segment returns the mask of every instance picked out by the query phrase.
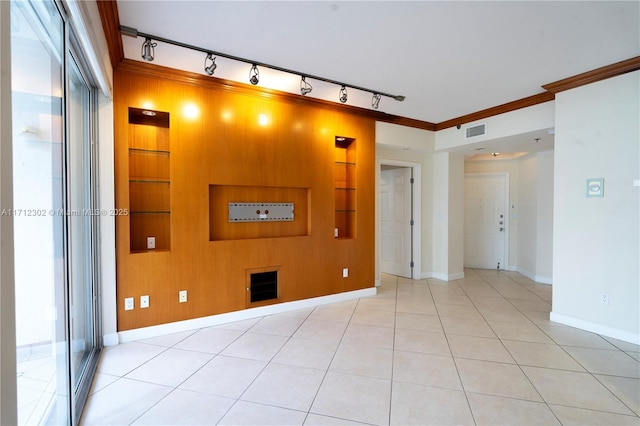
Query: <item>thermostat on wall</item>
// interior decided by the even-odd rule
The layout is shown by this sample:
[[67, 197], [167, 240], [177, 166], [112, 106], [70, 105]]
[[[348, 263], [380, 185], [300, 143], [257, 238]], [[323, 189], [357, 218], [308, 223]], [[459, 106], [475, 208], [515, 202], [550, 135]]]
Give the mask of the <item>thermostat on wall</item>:
[[604, 178], [591, 178], [587, 180], [586, 195], [589, 199], [589, 197], [603, 197], [603, 188]]

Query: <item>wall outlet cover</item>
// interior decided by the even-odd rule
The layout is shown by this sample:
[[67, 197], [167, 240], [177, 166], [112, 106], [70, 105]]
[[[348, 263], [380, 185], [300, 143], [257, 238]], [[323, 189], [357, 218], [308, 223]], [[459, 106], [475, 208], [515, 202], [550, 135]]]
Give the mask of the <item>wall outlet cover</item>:
[[128, 310], [133, 310], [134, 308], [134, 299], [133, 297], [129, 297], [124, 299], [124, 307], [125, 311]]

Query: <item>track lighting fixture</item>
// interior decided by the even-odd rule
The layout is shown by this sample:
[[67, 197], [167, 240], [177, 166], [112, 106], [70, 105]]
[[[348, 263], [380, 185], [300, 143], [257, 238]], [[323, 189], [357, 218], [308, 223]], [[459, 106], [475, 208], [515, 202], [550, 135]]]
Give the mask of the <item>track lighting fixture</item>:
[[257, 85], [259, 81], [259, 71], [256, 64], [253, 64], [251, 69], [250, 72], [250, 78], [249, 80], [252, 85]]
[[144, 42], [141, 49], [141, 55], [144, 60], [150, 62], [154, 60], [154, 49], [157, 45], [157, 43], [152, 43], [151, 38], [147, 37]]
[[249, 80], [252, 85], [257, 85], [259, 82], [259, 73], [258, 66], [265, 67], [277, 71], [301, 76], [300, 93], [304, 96], [310, 93], [313, 89], [312, 85], [306, 81], [306, 77], [319, 81], [340, 86], [339, 99], [340, 103], [346, 103], [348, 98], [347, 91], [347, 87], [353, 89], [370, 93], [373, 95], [372, 102], [372, 108], [377, 109], [382, 96], [388, 97], [398, 101], [404, 101], [405, 97], [401, 95], [395, 95], [350, 84], [323, 77], [300, 72], [278, 66], [255, 61], [249, 59], [215, 51], [205, 48], [187, 44], [182, 42], [165, 38], [151, 34], [139, 32], [138, 29], [120, 25], [120, 34], [134, 38], [141, 37], [145, 38], [141, 51], [142, 59], [150, 62], [154, 60], [154, 49], [158, 42], [201, 52], [207, 55], [205, 59], [204, 68], [204, 72], [208, 75], [213, 75], [217, 66], [215, 62], [217, 57], [221, 57], [251, 65]]
[[496, 157], [501, 153], [497, 152], [492, 152], [491, 155], [495, 157]]
[[378, 109], [379, 108], [379, 104], [381, 100], [381, 95], [377, 93], [374, 93], [372, 99], [372, 106], [374, 109]]
[[347, 90], [344, 84], [342, 86], [339, 92], [339, 101], [342, 103], [346, 103], [347, 101]]
[[[212, 53], [209, 53], [205, 59], [204, 70], [206, 74], [210, 76], [214, 74], [214, 72], [217, 67], [216, 62], [215, 64], [216, 57], [214, 57]], [[207, 61], [211, 61], [211, 64], [207, 65]]]
[[313, 88], [311, 84], [306, 81], [306, 77], [304, 76], [301, 77], [300, 90], [302, 95], [304, 96], [312, 91]]

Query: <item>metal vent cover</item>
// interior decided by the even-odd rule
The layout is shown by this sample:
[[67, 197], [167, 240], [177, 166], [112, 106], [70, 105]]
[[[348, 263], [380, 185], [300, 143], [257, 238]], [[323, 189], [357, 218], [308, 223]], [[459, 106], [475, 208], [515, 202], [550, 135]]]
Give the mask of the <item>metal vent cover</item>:
[[475, 126], [466, 128], [466, 139], [484, 135], [486, 134], [486, 124], [482, 124]]

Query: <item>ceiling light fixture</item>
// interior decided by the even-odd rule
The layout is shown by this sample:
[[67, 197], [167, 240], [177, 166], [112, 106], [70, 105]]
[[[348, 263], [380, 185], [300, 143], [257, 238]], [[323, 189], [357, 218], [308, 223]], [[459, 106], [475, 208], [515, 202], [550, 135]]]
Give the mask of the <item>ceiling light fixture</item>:
[[304, 96], [311, 92], [313, 88], [311, 84], [306, 81], [306, 77], [302, 76], [301, 78], [300, 89], [302, 95]]
[[[240, 57], [204, 48], [169, 39], [146, 33], [139, 32], [137, 29], [121, 25], [120, 30], [121, 34], [135, 38], [140, 37], [144, 37], [145, 41], [142, 46], [141, 55], [145, 61], [154, 61], [154, 48], [158, 45], [151, 40], [179, 47], [199, 51], [208, 55], [205, 61], [205, 73], [212, 75], [216, 67], [215, 62], [216, 57], [220, 57], [253, 65], [250, 72], [250, 81], [252, 85], [257, 85], [259, 81], [259, 75], [258, 66], [268, 68], [276, 71], [303, 76], [304, 86], [301, 82], [301, 93], [303, 96], [311, 92], [306, 89], [312, 89], [311, 85], [306, 82], [306, 77], [319, 81], [336, 85], [341, 86], [340, 95], [340, 102], [345, 103], [347, 99], [346, 92], [346, 87], [374, 94], [374, 101], [377, 96], [383, 96], [388, 97], [400, 102], [405, 100], [405, 96], [386, 93], [380, 91], [367, 88], [301, 72]], [[371, 104], [376, 109], [378, 104], [377, 100]], [[207, 66], [210, 56], [212, 63]]]
[[492, 152], [491, 155], [495, 157], [496, 157], [501, 153], [497, 152]]
[[[210, 76], [214, 74], [214, 72], [217, 67], [216, 62], [215, 64], [216, 57], [214, 57], [212, 53], [208, 53], [207, 57], [205, 58], [204, 69], [205, 73]], [[211, 64], [207, 65], [207, 63], [210, 59], [211, 63]]]
[[538, 143], [540, 139], [541, 138], [535, 138], [535, 142]]
[[142, 46], [141, 50], [141, 54], [142, 58], [143, 59], [150, 62], [154, 60], [154, 49], [157, 45], [157, 43], [152, 43], [151, 38], [147, 37], [146, 37], [145, 41]]
[[346, 103], [348, 98], [346, 86], [344, 85], [343, 84], [339, 92], [339, 101], [342, 103]]
[[377, 93], [374, 93], [372, 99], [372, 106], [374, 109], [378, 109], [379, 108], [379, 104], [381, 100], [381, 95]]
[[256, 64], [253, 64], [251, 69], [250, 72], [250, 78], [249, 80], [252, 85], [257, 85], [259, 82], [259, 71]]

